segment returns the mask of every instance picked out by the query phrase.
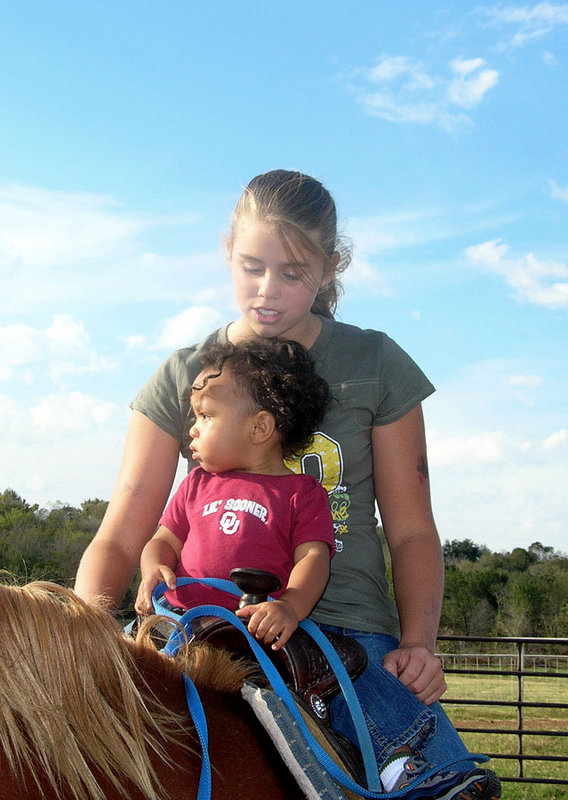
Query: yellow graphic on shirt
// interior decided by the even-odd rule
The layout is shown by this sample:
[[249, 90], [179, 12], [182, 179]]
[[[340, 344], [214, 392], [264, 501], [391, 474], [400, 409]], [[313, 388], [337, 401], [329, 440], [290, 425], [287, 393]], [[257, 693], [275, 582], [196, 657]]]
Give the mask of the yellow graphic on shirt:
[[[339, 444], [324, 433], [318, 431], [314, 434], [313, 441], [309, 448], [298, 458], [286, 461], [286, 466], [297, 474], [305, 473], [315, 475], [326, 490], [330, 494], [340, 487], [343, 475], [343, 466]], [[314, 472], [313, 463], [308, 469], [308, 461], [316, 460], [316, 469]]]
[[[287, 467], [297, 474], [311, 474], [317, 478], [328, 493], [335, 532], [336, 536], [348, 533], [348, 526], [350, 499], [349, 495], [342, 484], [343, 474], [343, 463], [340, 445], [327, 435], [319, 431], [314, 434], [312, 445], [299, 457], [285, 462]], [[341, 541], [336, 539], [336, 551], [340, 552], [342, 548]]]
[[348, 493], [344, 491], [336, 491], [330, 497], [330, 507], [333, 521], [336, 534], [344, 534], [348, 533], [348, 528], [347, 524], [349, 517], [350, 498]]

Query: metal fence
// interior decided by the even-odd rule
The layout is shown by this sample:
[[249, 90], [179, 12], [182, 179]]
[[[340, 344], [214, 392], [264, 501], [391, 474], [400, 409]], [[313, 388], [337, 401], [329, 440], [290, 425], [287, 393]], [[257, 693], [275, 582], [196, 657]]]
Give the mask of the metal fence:
[[[496, 709], [506, 709], [513, 712], [504, 727], [496, 720], [481, 719], [482, 715], [475, 715], [475, 725], [461, 725], [453, 719], [459, 733], [495, 736], [495, 747], [486, 754], [496, 761], [515, 763], [514, 775], [500, 775], [502, 782], [568, 786], [568, 703], [561, 701], [568, 699], [568, 638], [490, 637], [439, 636], [438, 641], [439, 654], [451, 688], [452, 675], [485, 676], [508, 680], [508, 688], [513, 690], [511, 700], [483, 696], [485, 692], [479, 692], [477, 697], [461, 697], [441, 698], [450, 718], [458, 716], [456, 707], [460, 707], [461, 714], [467, 707], [494, 708], [497, 717], [503, 714]], [[550, 692], [552, 700], [530, 700], [527, 681], [530, 677], [553, 679]], [[539, 710], [554, 718], [554, 729], [548, 729], [541, 724], [534, 728], [534, 710]], [[548, 777], [533, 773], [544, 771], [533, 767], [547, 763], [550, 767]], [[487, 679], [490, 688], [498, 682]], [[556, 773], [561, 777], [550, 777], [550, 772]], [[531, 687], [539, 684], [531, 680]], [[562, 741], [561, 747], [552, 745]]]

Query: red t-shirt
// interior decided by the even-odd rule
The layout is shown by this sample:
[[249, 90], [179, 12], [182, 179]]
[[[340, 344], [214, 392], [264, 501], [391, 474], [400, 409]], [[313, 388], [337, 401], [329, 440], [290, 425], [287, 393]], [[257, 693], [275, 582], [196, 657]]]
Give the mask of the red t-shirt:
[[[325, 541], [329, 546], [331, 555], [334, 550], [333, 524], [326, 491], [314, 477], [302, 474], [264, 475], [243, 472], [209, 473], [197, 466], [183, 481], [164, 512], [159, 522], [184, 543], [176, 572], [177, 577], [212, 577], [228, 579], [231, 570], [236, 567], [263, 569], [279, 576], [283, 587], [274, 594], [275, 598], [283, 592], [294, 564], [294, 549], [306, 541]], [[203, 604], [211, 603], [235, 610], [238, 598], [216, 589], [193, 584], [165, 594], [171, 605], [188, 608]]]

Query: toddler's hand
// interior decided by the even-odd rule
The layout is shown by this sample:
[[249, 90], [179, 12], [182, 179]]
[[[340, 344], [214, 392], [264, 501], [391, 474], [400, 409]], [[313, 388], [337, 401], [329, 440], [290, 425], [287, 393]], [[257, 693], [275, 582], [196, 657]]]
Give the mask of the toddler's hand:
[[135, 603], [135, 609], [138, 614], [143, 615], [148, 615], [153, 612], [152, 599], [152, 593], [155, 587], [162, 581], [166, 583], [168, 589], [173, 590], [176, 588], [177, 584], [175, 573], [168, 567], [164, 565], [157, 565], [155, 569], [150, 573], [142, 578], [138, 591]]
[[272, 645], [272, 650], [278, 650], [287, 642], [293, 632], [297, 628], [299, 620], [293, 608], [286, 602], [282, 600], [274, 600], [246, 606], [236, 611], [237, 616], [244, 620], [248, 619], [248, 631], [259, 640]]

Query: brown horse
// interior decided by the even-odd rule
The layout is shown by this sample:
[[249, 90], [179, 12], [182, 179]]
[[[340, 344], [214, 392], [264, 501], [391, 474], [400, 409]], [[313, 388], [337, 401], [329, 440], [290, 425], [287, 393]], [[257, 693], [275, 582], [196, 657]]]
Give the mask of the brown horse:
[[201, 750], [188, 712], [182, 673], [190, 674], [198, 687], [207, 718], [212, 775], [212, 800], [251, 800], [258, 797], [273, 800], [300, 800], [304, 796], [239, 691], [250, 668], [219, 651], [188, 647], [174, 660], [160, 653], [152, 645], [145, 625], [136, 641], [126, 636], [107, 612], [88, 606], [69, 590], [50, 583], [36, 582], [23, 586], [0, 585], [0, 800], [22, 797], [31, 800], [176, 800], [196, 797], [202, 759]]

